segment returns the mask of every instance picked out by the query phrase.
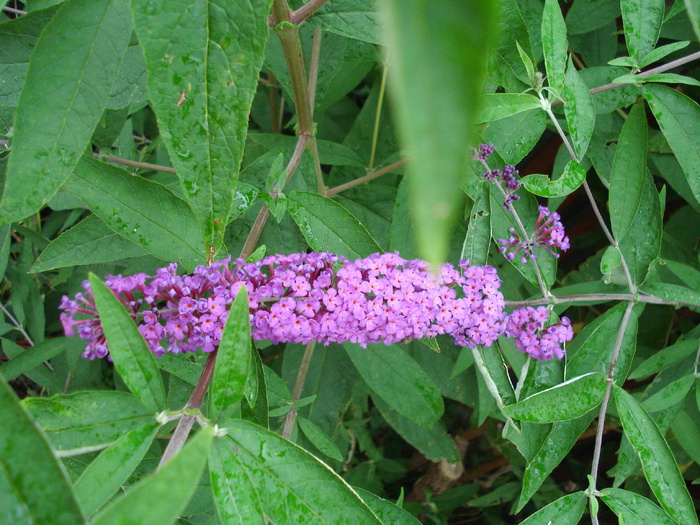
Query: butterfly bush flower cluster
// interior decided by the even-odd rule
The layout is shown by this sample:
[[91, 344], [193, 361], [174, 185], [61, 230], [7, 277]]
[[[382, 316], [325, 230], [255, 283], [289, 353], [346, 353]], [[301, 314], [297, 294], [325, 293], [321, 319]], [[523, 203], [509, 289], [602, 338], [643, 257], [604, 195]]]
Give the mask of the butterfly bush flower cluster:
[[[228, 258], [208, 266], [198, 266], [191, 275], [178, 275], [175, 263], [159, 269], [155, 276], [108, 276], [105, 283], [125, 305], [153, 354], [192, 352], [198, 349], [209, 353], [218, 347], [230, 305], [241, 287], [247, 288], [252, 338], [277, 343], [306, 343], [315, 340], [324, 344], [350, 342], [364, 346], [374, 343], [390, 344], [446, 334], [459, 346], [491, 345], [507, 328], [509, 321], [496, 270], [489, 266], [474, 266], [463, 260], [457, 268], [446, 263], [435, 276], [425, 261], [404, 259], [393, 253], [376, 254], [351, 262], [339, 256], [323, 252], [271, 256], [253, 263]], [[63, 298], [61, 319], [67, 336], [77, 334], [89, 342], [83, 356], [89, 359], [108, 357], [108, 350], [88, 282], [84, 282], [85, 293]], [[560, 347], [553, 355], [564, 355]], [[571, 338], [557, 340], [559, 345]]]
[[558, 248], [565, 252], [570, 246], [568, 236], [565, 235], [565, 231], [558, 212], [551, 212], [546, 206], [539, 206], [539, 215], [535, 226], [534, 233], [531, 240], [522, 239], [516, 232], [514, 228], [510, 228], [510, 237], [507, 239], [497, 239], [501, 246], [501, 252], [505, 255], [507, 260], [513, 260], [518, 254], [521, 257], [520, 262], [525, 263], [528, 258], [533, 259], [537, 256], [533, 251], [534, 246], [538, 246], [543, 248], [553, 255], [558, 258], [560, 255], [550, 248]]
[[[533, 248], [539, 246], [558, 258], [559, 254], [551, 249], [558, 248], [563, 251], [567, 251], [570, 245], [558, 212], [551, 212], [546, 206], [539, 206], [539, 215], [534, 228], [534, 233], [530, 239], [522, 238], [513, 227], [509, 229], [510, 236], [506, 239], [497, 239], [501, 246], [501, 252], [505, 255], [507, 260], [514, 260], [516, 256], [520, 256], [520, 262], [524, 264], [527, 260], [536, 258]], [[482, 144], [474, 151], [474, 159], [480, 161], [485, 168], [484, 179], [497, 183], [504, 194], [504, 209], [512, 211], [511, 203], [520, 198], [516, 193], [522, 185], [515, 176], [519, 173], [513, 165], [507, 165], [501, 170], [491, 170], [487, 163], [488, 156], [493, 153], [495, 148], [491, 145]]]
[[551, 325], [545, 328], [545, 324], [549, 317], [549, 310], [545, 307], [534, 308], [530, 307], [515, 309], [508, 317], [505, 330], [505, 335], [514, 339], [516, 348], [540, 361], [552, 359], [554, 357], [561, 359], [565, 353], [560, 344], [564, 341], [569, 341], [574, 337], [569, 318], [562, 317], [560, 322]]

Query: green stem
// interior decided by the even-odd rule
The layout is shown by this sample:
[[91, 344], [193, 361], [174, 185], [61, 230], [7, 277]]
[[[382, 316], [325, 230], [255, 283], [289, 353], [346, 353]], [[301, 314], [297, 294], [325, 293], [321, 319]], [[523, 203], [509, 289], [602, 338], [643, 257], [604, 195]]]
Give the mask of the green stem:
[[409, 159], [404, 158], [377, 170], [369, 173], [363, 176], [348, 182], [326, 190], [326, 196], [330, 197], [356, 186], [366, 183], [381, 176], [406, 165]]
[[[631, 313], [634, 306], [634, 302], [629, 302], [623, 316], [613, 350], [606, 379], [606, 390], [602, 401], [598, 418], [597, 428], [591, 472], [592, 484], [592, 492], [595, 493], [600, 459], [601, 455], [603, 434], [606, 414], [609, 403], [610, 396], [614, 378], [614, 373], [617, 361]], [[591, 512], [592, 525], [598, 525], [598, 520], [595, 512]]]
[[382, 76], [378, 98], [377, 107], [375, 114], [375, 120], [374, 124], [371, 149], [368, 167], [370, 171], [373, 169], [377, 145], [379, 129], [383, 104], [388, 73], [388, 65], [385, 63]]
[[302, 359], [293, 390], [290, 402], [292, 406], [286, 416], [282, 435], [285, 439], [289, 439], [292, 433], [297, 413], [296, 407], [294, 405], [300, 398], [302, 393], [306, 378], [313, 355], [316, 341], [311, 341], [306, 347]]

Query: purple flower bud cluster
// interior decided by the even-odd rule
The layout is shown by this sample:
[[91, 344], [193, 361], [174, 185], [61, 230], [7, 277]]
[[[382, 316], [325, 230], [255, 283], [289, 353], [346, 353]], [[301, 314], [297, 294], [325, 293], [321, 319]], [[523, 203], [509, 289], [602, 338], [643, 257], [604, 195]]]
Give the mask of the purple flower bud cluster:
[[[277, 343], [307, 343], [315, 339], [323, 344], [351, 342], [363, 345], [382, 342], [387, 344], [447, 334], [460, 346], [490, 345], [504, 332], [507, 322], [499, 279], [494, 268], [469, 265], [465, 260], [456, 268], [446, 263], [435, 276], [425, 261], [404, 259], [393, 253], [376, 254], [351, 262], [339, 256], [323, 252], [271, 256], [253, 263], [228, 258], [208, 266], [198, 266], [191, 275], [178, 275], [175, 263], [158, 270], [154, 278], [141, 274], [129, 277], [108, 276], [105, 283], [126, 306], [151, 350], [154, 354], [190, 352], [200, 349], [209, 353], [218, 347], [231, 303], [243, 285], [248, 291], [252, 338]], [[67, 336], [76, 333], [89, 342], [83, 356], [89, 359], [108, 357], [108, 350], [89, 286], [85, 281], [85, 293], [77, 294], [74, 300], [63, 297], [61, 319]]]
[[549, 317], [549, 310], [542, 306], [536, 309], [531, 307], [520, 308], [513, 311], [508, 317], [504, 334], [515, 339], [515, 346], [523, 352], [540, 361], [549, 360], [556, 356], [559, 360], [563, 357], [564, 353], [561, 344], [570, 341], [574, 338], [569, 318], [562, 317], [559, 323], [544, 327]]
[[475, 147], [473, 159], [482, 161], [486, 162], [489, 156], [495, 151], [495, 146], [488, 144], [480, 144], [478, 148]]
[[535, 229], [532, 240], [528, 241], [520, 238], [513, 227], [509, 229], [511, 236], [507, 239], [497, 239], [501, 246], [501, 252], [505, 255], [508, 260], [513, 260], [517, 254], [521, 256], [520, 262], [525, 263], [528, 258], [533, 259], [537, 256], [533, 251], [534, 246], [539, 246], [545, 249], [553, 255], [558, 258], [559, 254], [553, 251], [550, 247], [555, 247], [565, 251], [570, 247], [568, 236], [566, 236], [563, 225], [557, 212], [551, 212], [546, 206], [539, 206], [539, 215], [535, 225]]
[[508, 210], [510, 205], [515, 201], [520, 199], [520, 196], [516, 192], [521, 188], [521, 181], [515, 177], [520, 172], [512, 165], [507, 165], [501, 170], [488, 170], [483, 175], [486, 180], [500, 183], [505, 196], [503, 207]]

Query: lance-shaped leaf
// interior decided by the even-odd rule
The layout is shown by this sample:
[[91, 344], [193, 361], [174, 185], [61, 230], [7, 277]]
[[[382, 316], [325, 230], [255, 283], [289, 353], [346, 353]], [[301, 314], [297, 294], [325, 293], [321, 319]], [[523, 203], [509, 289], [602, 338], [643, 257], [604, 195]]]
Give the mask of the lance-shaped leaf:
[[661, 26], [663, 21], [665, 6], [664, 0], [620, 0], [621, 9], [626, 43], [630, 58], [631, 56], [636, 64], [653, 49], [659, 37]]
[[596, 115], [594, 102], [587, 86], [574, 66], [573, 59], [569, 58], [562, 93], [565, 115], [573, 148], [578, 161], [582, 161], [587, 151], [590, 140], [594, 131]]
[[606, 380], [604, 375], [600, 373], [590, 373], [571, 379], [560, 384], [537, 393], [514, 404], [502, 408], [503, 413], [515, 419], [537, 423], [545, 423], [570, 420], [582, 416], [599, 405], [604, 395], [606, 387]]
[[542, 524], [573, 525], [578, 524], [586, 507], [587, 499], [584, 492], [577, 492], [562, 497], [542, 508], [521, 523], [521, 525], [538, 525]]
[[64, 395], [57, 395], [49, 398], [33, 397], [24, 399], [22, 403], [39, 423], [49, 438], [54, 449], [62, 456], [76, 455], [105, 448], [126, 432], [144, 425], [154, 417], [133, 395], [126, 392], [112, 391], [87, 391]]
[[114, 495], [129, 477], [141, 461], [151, 445], [159, 428], [158, 422], [152, 421], [149, 423], [124, 434], [92, 461], [75, 482], [74, 489], [77, 499], [83, 511], [89, 516], [93, 514]]
[[152, 255], [168, 261], [177, 261], [188, 267], [204, 263], [205, 252], [202, 237], [196, 226], [194, 215], [186, 203], [161, 184], [141, 177], [133, 176], [124, 170], [98, 161], [89, 157], [84, 157], [64, 187], [81, 200], [112, 230], [130, 240], [139, 244]]
[[681, 525], [698, 525], [698, 518], [693, 503], [672, 452], [656, 424], [639, 402], [621, 388], [617, 387], [614, 390], [614, 398], [625, 433], [640, 459], [645, 476], [655, 496], [665, 511]]
[[109, 95], [131, 35], [131, 19], [127, 0], [70, 0], [63, 4], [44, 30], [33, 52], [20, 98], [16, 116], [12, 148], [5, 177], [6, 182], [0, 205], [0, 222], [5, 223], [21, 219], [39, 210], [57, 191], [70, 174], [88, 145], [94, 129], [103, 113]]
[[497, 93], [493, 94], [485, 94], [484, 101], [478, 120], [479, 122], [490, 122], [511, 116], [526, 111], [533, 109], [539, 108], [543, 105], [538, 98], [529, 94], [505, 93]]
[[683, 94], [666, 86], [654, 85], [644, 85], [644, 95], [664, 135], [682, 168], [695, 199], [700, 203], [700, 107], [695, 101]]
[[670, 517], [665, 511], [648, 499], [636, 493], [621, 489], [615, 488], [608, 488], [600, 492], [600, 498], [620, 519], [620, 523], [632, 523], [642, 525], [676, 525], [677, 522]]
[[97, 215], [92, 214], [69, 230], [63, 233], [46, 247], [32, 267], [32, 272], [38, 273], [58, 268], [107, 262], [146, 255], [147, 253], [140, 245], [125, 238], [116, 233], [103, 222]]
[[154, 356], [148, 348], [144, 339], [133, 320], [129, 315], [124, 305], [114, 294], [98, 277], [91, 273], [89, 277], [91, 289], [115, 368], [119, 373], [124, 382], [145, 407], [154, 412], [165, 408], [165, 394], [163, 381], [157, 366]]
[[449, 229], [458, 209], [460, 194], [458, 186], [470, 149], [472, 128], [478, 116], [479, 101], [485, 72], [487, 55], [484, 51], [492, 38], [498, 3], [487, 0], [444, 0], [437, 9], [433, 4], [419, 0], [388, 0], [384, 2], [391, 61], [390, 73], [400, 135], [411, 159], [407, 169], [419, 248], [424, 258], [434, 262], [444, 261], [448, 251]]
[[[285, 440], [276, 434], [246, 421], [235, 421], [229, 427], [224, 446], [218, 447], [217, 453], [236, 457], [236, 461], [229, 462], [232, 467], [242, 468], [252, 482], [258, 494], [265, 494], [261, 501], [265, 513], [273, 523], [298, 523], [321, 524], [340, 523], [377, 525], [381, 523], [349, 485], [326, 465], [296, 445]], [[233, 497], [238, 497], [239, 490], [249, 492], [248, 487], [230, 485], [235, 492]], [[241, 475], [241, 471], [234, 473], [237, 477]]]
[[586, 176], [586, 170], [576, 160], [571, 160], [566, 165], [564, 171], [560, 177], [555, 180], [550, 180], [548, 176], [540, 174], [533, 174], [523, 177], [521, 181], [524, 187], [530, 192], [542, 197], [551, 198], [563, 197], [571, 193], [580, 187], [585, 180]]
[[176, 455], [153, 475], [143, 479], [140, 483], [129, 490], [126, 494], [104, 509], [90, 524], [94, 525], [119, 525], [127, 523], [174, 523], [185, 508], [193, 493], [204, 469], [213, 437], [212, 427], [207, 427], [198, 432]]
[[266, 522], [262, 507], [261, 499], [249, 474], [239, 460], [237, 455], [232, 449], [229, 440], [217, 439], [212, 446], [209, 459], [209, 471], [212, 490], [218, 514], [222, 523], [244, 525], [265, 524]]
[[311, 248], [316, 251], [328, 251], [342, 255], [352, 260], [382, 251], [376, 242], [361, 223], [345, 208], [333, 200], [314, 193], [293, 191], [288, 196], [288, 209]]
[[135, 27], [146, 58], [150, 99], [158, 120], [160, 130], [181, 182], [186, 197], [198, 220], [207, 246], [220, 247], [231, 209], [243, 152], [250, 108], [255, 93], [269, 31], [267, 21], [271, 0], [198, 0], [187, 2], [153, 2], [149, 0], [132, 0]]
[[344, 343], [343, 345], [353, 363], [362, 377], [370, 388], [400, 414], [427, 428], [431, 428], [442, 415], [444, 408], [440, 390], [417, 362], [398, 345], [370, 344], [365, 348], [353, 343]]
[[240, 401], [243, 396], [249, 372], [252, 352], [250, 329], [249, 309], [247, 289], [241, 285], [230, 308], [220, 343], [210, 391], [211, 399], [211, 405], [213, 412], [210, 417], [224, 416], [227, 411]]
[[48, 523], [60, 525], [70, 525], [84, 522], [83, 516], [70, 487], [67, 475], [54, 456], [45, 436], [35, 425], [29, 415], [20, 405], [13, 391], [6, 383], [4, 378], [0, 375], [0, 417], [4, 423], [0, 427], [0, 484], [7, 489], [0, 496], [0, 523], [17, 523], [20, 516], [22, 523]]
[[28, 67], [31, 54], [43, 30], [56, 12], [59, 7], [52, 7], [43, 10], [28, 14], [0, 24], [0, 47], [3, 51], [0, 61], [0, 73], [2, 77], [0, 84], [0, 105], [15, 107], [18, 102]]
[[542, 45], [545, 62], [546, 73], [549, 86], [558, 91], [563, 87], [567, 56], [567, 48], [568, 44], [566, 36], [566, 26], [557, 0], [546, 0], [541, 25]]
[[644, 109], [644, 105], [641, 101], [635, 105], [630, 112], [623, 126], [616, 151], [610, 178], [610, 189], [609, 204], [613, 234], [618, 241], [626, 235], [633, 222], [639, 208], [647, 174], [646, 154], [647, 150], [647, 124]]

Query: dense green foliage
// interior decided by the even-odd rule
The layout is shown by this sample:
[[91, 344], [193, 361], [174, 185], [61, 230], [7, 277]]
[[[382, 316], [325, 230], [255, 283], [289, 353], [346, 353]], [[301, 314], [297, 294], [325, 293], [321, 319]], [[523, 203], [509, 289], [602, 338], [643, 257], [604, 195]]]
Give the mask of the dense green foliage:
[[[693, 0], [376, 0], [190, 0], [30, 0], [8, 3], [0, 14], [0, 293], [0, 524], [121, 523], [245, 524], [580, 523], [697, 524], [700, 472], [700, 105], [700, 2]], [[536, 361], [503, 337], [493, 347], [460, 348], [447, 337], [386, 345], [251, 343], [248, 296], [241, 292], [232, 304], [218, 352], [153, 355], [124, 306], [101, 281], [106, 275], [148, 273], [176, 261], [183, 273], [229, 255], [255, 261], [267, 254], [334, 252], [352, 260], [382, 251], [456, 265], [460, 259], [497, 268], [507, 307], [547, 305], [553, 323], [566, 314], [576, 331], [563, 360]], [[89, 278], [112, 359], [83, 359], [84, 339], [63, 336], [58, 307], [64, 294], [74, 296]], [[538, 204], [561, 214], [572, 247], [560, 257], [538, 246], [534, 259], [505, 258], [498, 240], [538, 228]], [[472, 155], [478, 143], [494, 145], [489, 168], [518, 165], [522, 186], [513, 207], [503, 206], [503, 196]]]

